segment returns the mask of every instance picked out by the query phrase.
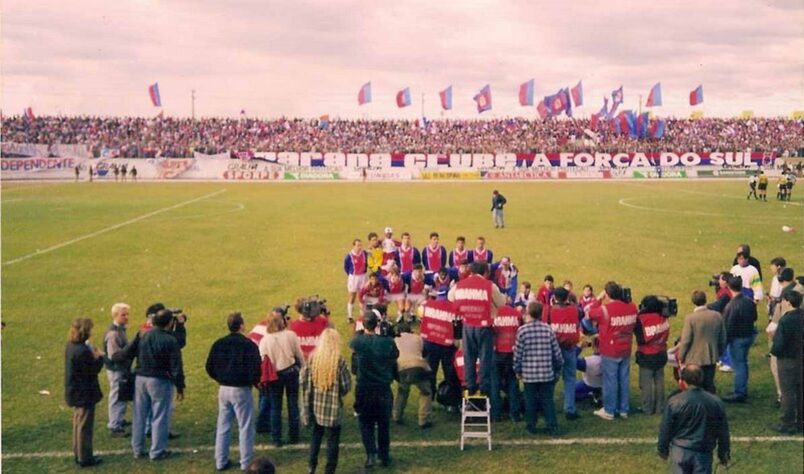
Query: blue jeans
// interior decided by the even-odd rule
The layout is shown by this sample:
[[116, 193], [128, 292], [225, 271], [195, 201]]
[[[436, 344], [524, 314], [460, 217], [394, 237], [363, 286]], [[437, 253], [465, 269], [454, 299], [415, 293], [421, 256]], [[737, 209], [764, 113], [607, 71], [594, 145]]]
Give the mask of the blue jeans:
[[229, 449], [231, 434], [232, 418], [236, 417], [238, 423], [240, 464], [242, 470], [246, 470], [254, 456], [254, 446], [255, 430], [253, 412], [253, 398], [250, 387], [242, 387], [220, 386], [218, 396], [218, 414], [215, 445], [215, 456], [216, 468], [220, 469], [226, 466], [229, 459]]
[[[480, 359], [480, 391], [487, 395], [492, 395], [497, 389], [497, 379], [493, 355], [493, 329], [489, 327], [474, 327], [463, 325], [463, 346], [465, 379], [468, 391], [472, 392], [478, 389], [476, 369], [476, 361]], [[494, 400], [492, 402], [491, 411], [493, 416], [499, 416], [499, 406], [495, 406]]]
[[271, 412], [270, 414], [271, 403], [270, 402], [271, 398], [268, 389], [260, 389], [259, 394], [259, 412], [257, 420], [257, 426], [256, 428], [258, 432], [270, 432], [271, 428], [270, 421]]
[[732, 367], [734, 371], [734, 394], [743, 397], [747, 397], [747, 386], [749, 373], [748, 364], [748, 353], [753, 341], [753, 336], [738, 338], [733, 339], [729, 344], [729, 351], [731, 355], [732, 363]]
[[108, 408], [108, 416], [109, 420], [107, 426], [110, 430], [123, 429], [123, 422], [127, 406], [127, 402], [119, 400], [120, 383], [124, 372], [116, 371], [106, 370], [107, 376], [109, 383]]
[[577, 355], [574, 348], [568, 349], [561, 348], [564, 363], [562, 373], [564, 402], [563, 409], [565, 414], [576, 413], [576, 406], [575, 399], [576, 395], [575, 391]]
[[602, 356], [603, 394], [603, 403], [605, 411], [610, 415], [614, 415], [618, 413], [627, 415], [630, 410], [629, 398], [630, 394], [629, 378], [630, 372], [630, 357], [614, 358]]
[[152, 429], [151, 447], [149, 453], [150, 458], [154, 459], [167, 449], [173, 393], [173, 385], [171, 380], [153, 377], [146, 377], [138, 375], [135, 379], [135, 398], [133, 410], [132, 437], [131, 442], [133, 450], [135, 456], [142, 455], [145, 441], [145, 430], [146, 420], [150, 420]]
[[286, 395], [288, 408], [288, 432], [290, 444], [298, 442], [300, 426], [300, 419], [298, 402], [299, 394], [299, 370], [293, 367], [279, 372], [279, 379], [269, 384], [269, 391], [271, 399], [271, 430], [273, 442], [277, 443], [281, 442], [282, 428], [282, 401], [283, 391]]
[[537, 422], [537, 413], [540, 411], [544, 414], [548, 431], [554, 431], [558, 429], [554, 398], [554, 393], [555, 381], [548, 382], [528, 383], [524, 382], [525, 417], [526, 427], [530, 430], [534, 430]]
[[493, 221], [495, 225], [495, 226], [504, 227], [504, 214], [503, 209], [495, 209], [492, 211], [493, 215]]
[[501, 391], [505, 392], [509, 405], [509, 414], [512, 419], [518, 418], [521, 413], [521, 397], [518, 380], [513, 369], [513, 353], [506, 353], [494, 352], [496, 376], [498, 381], [498, 389], [492, 393], [492, 407], [498, 407], [497, 412], [501, 411], [502, 407], [502, 400], [500, 396]]

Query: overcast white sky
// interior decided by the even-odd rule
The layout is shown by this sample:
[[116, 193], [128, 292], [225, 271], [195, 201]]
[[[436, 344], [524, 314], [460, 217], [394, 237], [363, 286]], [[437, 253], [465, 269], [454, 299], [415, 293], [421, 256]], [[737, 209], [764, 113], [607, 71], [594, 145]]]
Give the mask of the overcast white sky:
[[[493, 112], [484, 116], [537, 116], [534, 109], [517, 105], [517, 85], [534, 77], [538, 98], [583, 79], [586, 104], [576, 112], [585, 117], [601, 108], [602, 97], [623, 84], [626, 108], [637, 108], [640, 93], [644, 102], [652, 85], [661, 80], [664, 105], [653, 110], [658, 115], [689, 115], [688, 93], [700, 83], [704, 85], [706, 116], [728, 116], [750, 108], [758, 115], [788, 115], [792, 109], [804, 109], [804, 0], [675, 1], [671, 2], [585, 0], [561, 2], [466, 0], [460, 1], [374, 1], [320, 0], [315, 2], [250, 0], [113, 0], [54, 1], [2, 0], [2, 113], [15, 115], [30, 105], [36, 114], [155, 115], [159, 111], [150, 104], [146, 86], [158, 80], [166, 115], [191, 115], [190, 90], [196, 89], [196, 116], [238, 116], [242, 108], [251, 116], [317, 116], [418, 118], [423, 110], [427, 117], [441, 116], [437, 92], [452, 84], [454, 109], [444, 117], [477, 117], [472, 96], [488, 82], [493, 90]], [[369, 79], [373, 85], [374, 103], [361, 107], [357, 105], [358, 88]], [[402, 110], [395, 106], [396, 91], [410, 86], [415, 105]]]

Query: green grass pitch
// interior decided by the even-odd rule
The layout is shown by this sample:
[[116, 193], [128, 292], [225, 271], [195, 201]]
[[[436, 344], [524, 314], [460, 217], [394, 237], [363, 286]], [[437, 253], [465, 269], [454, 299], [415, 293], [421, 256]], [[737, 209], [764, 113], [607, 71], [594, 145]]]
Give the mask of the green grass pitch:
[[[691, 311], [690, 291], [704, 288], [711, 273], [728, 269], [737, 243], [748, 242], [765, 268], [774, 256], [784, 256], [796, 271], [804, 271], [801, 233], [782, 233], [782, 225], [803, 229], [804, 211], [800, 191], [791, 203], [747, 201], [744, 181], [628, 182], [406, 183], [285, 183], [279, 184], [177, 183], [4, 183], [2, 190], [2, 319], [7, 325], [2, 333], [2, 466], [4, 472], [70, 472], [75, 469], [69, 454], [71, 447], [71, 411], [63, 402], [63, 349], [71, 319], [88, 315], [97, 323], [92, 340], [99, 345], [113, 302], [124, 301], [132, 306], [131, 327], [142, 323], [146, 306], [158, 300], [187, 311], [189, 340], [184, 356], [187, 384], [186, 400], [178, 405], [173, 425], [183, 436], [169, 445], [188, 450], [161, 464], [132, 460], [129, 440], [108, 438], [105, 399], [98, 405], [95, 426], [95, 451], [109, 451], [97, 472], [212, 472], [217, 387], [202, 368], [212, 342], [226, 333], [225, 316], [232, 310], [243, 311], [249, 328], [272, 307], [316, 292], [329, 300], [335, 323], [347, 342], [343, 258], [353, 239], [392, 225], [397, 235], [411, 231], [416, 246], [423, 246], [430, 231], [439, 231], [448, 250], [457, 235], [484, 236], [498, 257], [509, 255], [520, 268], [520, 279], [538, 283], [546, 273], [599, 289], [610, 278], [632, 288], [635, 300], [649, 293], [672, 295], [679, 299], [680, 316], [672, 320], [671, 340], [680, 334], [683, 315]], [[515, 440], [548, 441], [546, 435], [527, 436], [522, 423], [505, 422], [494, 425], [494, 440], [503, 442], [491, 452], [476, 444], [463, 453], [458, 450], [459, 420], [437, 409], [434, 428], [422, 434], [413, 423], [416, 394], [407, 406], [407, 426], [392, 426], [392, 441], [410, 444], [391, 448], [395, 463], [387, 472], [556, 472], [568, 470], [594, 472], [661, 472], [668, 468], [655, 454], [655, 445], [643, 442], [614, 445], [514, 445]], [[767, 338], [762, 333], [750, 353], [750, 404], [727, 407], [733, 436], [774, 436], [768, 425], [779, 418], [767, 358]], [[733, 472], [803, 472], [801, 440], [795, 441], [733, 443]], [[559, 413], [561, 439], [592, 438], [608, 440], [655, 437], [660, 418], [636, 415], [626, 420], [602, 421], [581, 404], [581, 420], [570, 423]], [[364, 456], [355, 419], [349, 416], [343, 429], [340, 472], [360, 472]], [[306, 472], [306, 447], [275, 449], [262, 446], [257, 452], [274, 458], [281, 472]], [[498, 189], [508, 198], [505, 230], [494, 230], [489, 210], [491, 190]], [[716, 380], [721, 395], [731, 390], [732, 375], [719, 373]], [[638, 404], [636, 368], [632, 366], [632, 408]], [[175, 205], [222, 190], [226, 191], [180, 206]], [[257, 443], [268, 444], [268, 435], [258, 435]], [[666, 371], [668, 392], [672, 383], [669, 367]], [[102, 372], [101, 385], [105, 393], [109, 388]], [[764, 312], [760, 311], [760, 330], [765, 328]]]

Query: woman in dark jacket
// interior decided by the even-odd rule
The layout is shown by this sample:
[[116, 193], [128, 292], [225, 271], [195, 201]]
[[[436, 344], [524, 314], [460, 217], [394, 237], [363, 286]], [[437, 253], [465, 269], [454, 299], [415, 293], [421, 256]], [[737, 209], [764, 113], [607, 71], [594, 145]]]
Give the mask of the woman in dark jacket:
[[95, 466], [102, 461], [93, 455], [92, 443], [95, 406], [101, 399], [102, 395], [98, 379], [98, 375], [103, 366], [103, 354], [97, 349], [91, 347], [88, 343], [93, 325], [92, 320], [87, 318], [79, 318], [74, 320], [69, 332], [69, 339], [65, 351], [65, 399], [67, 405], [74, 408], [73, 421], [73, 450], [76, 463], [83, 467]]
[[641, 408], [643, 413], [650, 414], [658, 414], [662, 412], [665, 398], [664, 391], [664, 367], [667, 362], [667, 342], [669, 335], [669, 323], [663, 313], [663, 304], [655, 295], [649, 295], [642, 300], [634, 332], [637, 343], [636, 362], [639, 367], [639, 383], [641, 394]]

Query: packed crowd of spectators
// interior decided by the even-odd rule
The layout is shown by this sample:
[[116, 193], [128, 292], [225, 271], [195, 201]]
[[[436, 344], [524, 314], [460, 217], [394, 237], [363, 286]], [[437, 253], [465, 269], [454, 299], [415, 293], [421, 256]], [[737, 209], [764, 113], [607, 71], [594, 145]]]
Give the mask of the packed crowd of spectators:
[[610, 152], [655, 151], [746, 151], [772, 152], [779, 156], [798, 156], [804, 151], [804, 121], [781, 118], [723, 119], [719, 118], [687, 119], [668, 119], [665, 137], [658, 139], [637, 139], [615, 132], [602, 120], [593, 132], [588, 119], [553, 120], [511, 119], [422, 121], [418, 120], [335, 120], [303, 119], [207, 118], [77, 117], [43, 116], [30, 120], [22, 116], [5, 116], [2, 121], [3, 140], [7, 142], [43, 144], [86, 144], [94, 156], [145, 157], [187, 157], [197, 151], [204, 153], [272, 151], [294, 151], [376, 153], [390, 152], [411, 153], [469, 153], [591, 151]]

